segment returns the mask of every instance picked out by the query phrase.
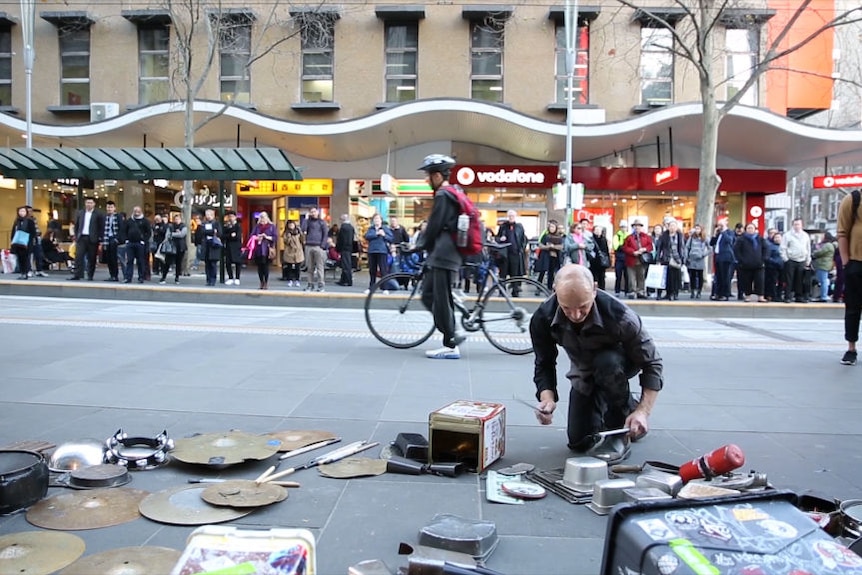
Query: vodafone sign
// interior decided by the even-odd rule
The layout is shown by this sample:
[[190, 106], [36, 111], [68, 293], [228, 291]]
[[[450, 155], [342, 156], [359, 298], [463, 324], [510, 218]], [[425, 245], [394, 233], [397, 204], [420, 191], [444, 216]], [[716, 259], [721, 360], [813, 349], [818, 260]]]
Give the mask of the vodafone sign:
[[513, 187], [550, 189], [558, 179], [558, 166], [510, 166], [488, 165], [486, 166], [455, 166], [455, 183], [465, 188], [472, 187], [476, 188], [487, 187]]
[[862, 174], [842, 174], [844, 175], [827, 176], [817, 177], [813, 178], [813, 188], [830, 188], [856, 186], [862, 185]]

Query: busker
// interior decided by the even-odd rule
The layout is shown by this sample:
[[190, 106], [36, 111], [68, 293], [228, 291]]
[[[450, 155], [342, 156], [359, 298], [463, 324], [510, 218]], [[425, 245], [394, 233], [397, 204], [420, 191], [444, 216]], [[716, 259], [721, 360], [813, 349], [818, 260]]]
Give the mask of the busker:
[[[571, 384], [569, 399], [567, 428], [569, 449], [579, 452], [588, 452], [612, 463], [626, 458], [630, 450], [629, 442], [643, 437], [649, 430], [648, 419], [663, 384], [663, 365], [652, 338], [643, 327], [640, 317], [624, 303], [603, 291], [597, 289], [590, 269], [570, 263], [559, 270], [555, 282], [555, 293], [542, 304], [531, 319], [530, 330], [535, 356], [534, 380], [538, 402], [537, 418], [542, 425], [551, 425], [558, 400], [556, 365], [559, 345], [566, 351], [571, 363], [567, 376]], [[596, 446], [595, 432], [629, 428], [628, 434], [612, 436]], [[641, 397], [638, 403], [630, 393], [629, 379], [640, 373]]]

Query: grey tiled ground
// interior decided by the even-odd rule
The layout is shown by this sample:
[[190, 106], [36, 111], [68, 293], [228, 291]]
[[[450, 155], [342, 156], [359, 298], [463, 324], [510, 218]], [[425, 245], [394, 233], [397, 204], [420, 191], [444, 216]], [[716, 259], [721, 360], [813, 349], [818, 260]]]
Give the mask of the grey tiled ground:
[[[511, 401], [512, 396], [531, 398], [532, 357], [505, 356], [478, 339], [467, 343], [461, 361], [430, 362], [417, 350], [390, 350], [369, 337], [266, 335], [271, 326], [318, 327], [350, 333], [362, 324], [360, 311], [204, 306], [0, 298], [0, 318], [20, 318], [0, 326], [0, 344], [6, 363], [0, 385], [0, 444], [23, 439], [45, 439], [58, 443], [83, 437], [105, 438], [121, 427], [133, 435], [154, 435], [165, 428], [174, 437], [236, 428], [255, 433], [284, 429], [327, 429], [351, 441], [368, 438], [386, 444], [400, 431], [427, 434], [428, 413], [456, 399], [496, 400], [507, 404], [507, 463], [530, 462], [541, 468], [561, 467], [568, 456], [562, 417], [549, 427], [538, 427], [529, 409]], [[862, 369], [839, 366], [841, 321], [752, 323], [778, 333], [792, 332], [810, 347], [806, 352], [759, 334], [755, 344], [750, 332], [699, 319], [646, 317], [666, 361], [666, 384], [652, 419], [653, 432], [633, 450], [632, 463], [652, 459], [679, 463], [731, 441], [747, 452], [746, 468], [766, 472], [775, 486], [817, 490], [839, 498], [862, 497], [862, 447], [857, 417], [862, 399]], [[606, 520], [553, 496], [517, 507], [487, 503], [481, 476], [467, 475], [457, 478], [390, 476], [338, 481], [306, 469], [293, 477], [303, 485], [288, 500], [232, 523], [238, 526], [309, 527], [317, 537], [320, 574], [346, 574], [347, 566], [364, 559], [381, 558], [393, 569], [405, 561], [396, 555], [399, 542], [415, 543], [418, 529], [440, 511], [494, 521], [502, 540], [487, 566], [511, 574], [594, 574], [599, 571]], [[192, 528], [163, 525], [142, 518], [122, 526], [77, 532], [87, 543], [87, 554], [130, 545], [160, 545], [182, 549]], [[132, 487], [154, 491], [183, 484], [188, 478], [209, 476], [253, 478], [270, 464], [264, 461], [217, 470], [175, 463], [161, 469], [134, 474]], [[33, 529], [20, 514], [0, 519], [0, 535]], [[91, 317], [115, 324], [51, 325], [51, 320]], [[248, 333], [226, 333], [219, 326], [258, 326]], [[144, 325], [155, 322], [178, 329], [153, 329]]]

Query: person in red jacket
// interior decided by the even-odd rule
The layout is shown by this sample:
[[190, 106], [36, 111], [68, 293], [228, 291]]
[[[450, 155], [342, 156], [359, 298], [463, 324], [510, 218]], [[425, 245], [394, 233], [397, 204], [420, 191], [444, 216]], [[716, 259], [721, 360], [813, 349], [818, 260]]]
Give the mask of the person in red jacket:
[[645, 281], [646, 269], [650, 262], [645, 262], [642, 254], [652, 254], [654, 249], [652, 238], [649, 234], [644, 233], [642, 224], [639, 220], [635, 220], [632, 225], [632, 233], [624, 240], [623, 249], [625, 256], [625, 262], [628, 279], [629, 291], [626, 297], [641, 299], [646, 299]]

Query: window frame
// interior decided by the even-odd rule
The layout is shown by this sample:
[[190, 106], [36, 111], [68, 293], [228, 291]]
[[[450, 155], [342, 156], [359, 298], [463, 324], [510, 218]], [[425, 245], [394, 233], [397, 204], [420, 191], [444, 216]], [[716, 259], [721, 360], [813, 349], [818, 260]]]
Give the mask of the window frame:
[[[334, 73], [335, 69], [335, 43], [334, 30], [337, 17], [329, 13], [323, 12], [319, 13], [308, 13], [301, 16], [300, 46], [301, 50], [300, 75], [300, 102], [304, 104], [331, 104], [335, 103]], [[306, 73], [306, 67], [319, 65], [306, 60], [323, 55], [328, 62], [329, 74], [312, 74]], [[325, 27], [326, 34], [316, 39], [324, 42], [314, 42], [309, 33], [309, 24], [312, 20], [315, 27]], [[308, 83], [318, 83], [322, 83], [323, 90], [314, 92], [305, 89]], [[307, 94], [321, 94], [320, 99], [308, 99]], [[328, 91], [329, 98], [325, 97]]]
[[[59, 65], [60, 69], [59, 78], [60, 100], [61, 106], [89, 106], [92, 102], [90, 89], [91, 85], [91, 64], [90, 60], [91, 52], [92, 35], [90, 25], [71, 22], [63, 22], [57, 27], [58, 39]], [[64, 62], [67, 57], [86, 57], [86, 77], [65, 77], [66, 66]], [[69, 37], [73, 33], [85, 33], [87, 37], [87, 51], [64, 50], [64, 39]], [[71, 103], [67, 101], [65, 87], [70, 85], [86, 85], [86, 101]]]
[[[761, 42], [762, 38], [760, 27], [744, 26], [733, 26], [727, 25], [725, 29], [724, 46], [724, 101], [729, 100], [733, 95], [729, 93], [731, 88], [736, 87], [738, 91], [748, 80], [759, 59]], [[756, 46], [756, 51], [729, 50], [728, 36], [733, 31], [744, 31], [748, 33], [747, 47]], [[735, 82], [730, 75], [730, 60], [734, 57], [740, 58], [749, 56], [750, 66], [747, 74]], [[739, 104], [757, 107], [760, 101], [760, 79], [758, 77], [743, 97], [739, 100]], [[753, 39], [749, 36], [752, 34], [756, 35]], [[739, 77], [738, 72], [734, 77]]]
[[[579, 98], [573, 98], [573, 105], [589, 105], [590, 101], [590, 57], [589, 53], [590, 45], [590, 25], [589, 21], [581, 19], [577, 27], [575, 53], [575, 73], [573, 79], [573, 85], [575, 94], [581, 93]], [[567, 70], [560, 70], [558, 65], [562, 62], [565, 69], [566, 49], [565, 24], [561, 22], [555, 22], [555, 104], [568, 105], [568, 99], [566, 93], [568, 81], [568, 75]], [[578, 71], [579, 67], [585, 69], [585, 74], [579, 75]], [[585, 39], [586, 47], [581, 43]]]
[[11, 25], [2, 25], [0, 28], [0, 35], [4, 35], [8, 36], [8, 44], [10, 48], [9, 52], [0, 52], [0, 60], [6, 60], [8, 65], [9, 74], [7, 78], [0, 77], [0, 95], [5, 95], [4, 92], [8, 94], [8, 99], [0, 97], [0, 106], [5, 107], [12, 105], [13, 76], [12, 71], [13, 61], [12, 38], [12, 29]]
[[[147, 105], [169, 100], [171, 91], [170, 64], [171, 28], [166, 24], [159, 23], [157, 24], [141, 24], [137, 26], [138, 40], [138, 60], [139, 64], [138, 73], [138, 104]], [[144, 71], [143, 60], [146, 55], [155, 58], [162, 56], [166, 56], [168, 63], [167, 76], [148, 76], [144, 75]], [[167, 44], [164, 49], [143, 50], [142, 34], [147, 32], [151, 33], [157, 30], [166, 31]], [[144, 88], [145, 85], [156, 85], [164, 81], [166, 88], [166, 96], [165, 100], [151, 100], [145, 97]]]
[[[676, 59], [672, 48], [675, 41], [672, 31], [661, 25], [647, 23], [641, 26], [640, 37], [640, 58], [638, 71], [640, 87], [640, 104], [647, 106], [660, 106], [673, 104], [675, 100], [675, 77]], [[644, 65], [645, 55], [653, 55], [657, 57], [656, 63], [661, 65], [661, 56], [669, 55], [670, 59], [670, 70], [668, 75], [654, 78], [644, 77]], [[645, 98], [645, 90], [647, 83], [657, 82], [670, 85], [670, 97], [666, 100]], [[658, 33], [666, 34], [671, 44], [671, 48], [663, 47], [659, 48], [654, 44], [652, 49], [645, 45], [644, 33], [648, 31], [650, 35]]]
[[[500, 104], [504, 103], [504, 74], [505, 64], [504, 60], [505, 44], [505, 21], [487, 17], [483, 19], [470, 19], [470, 95], [471, 99]], [[475, 65], [478, 60], [499, 54], [499, 74], [474, 74]], [[487, 31], [497, 38], [493, 46], [476, 46], [474, 40], [477, 29]], [[499, 98], [493, 99], [482, 97], [485, 93], [499, 92]], [[477, 90], [477, 83], [489, 83], [488, 90]], [[497, 82], [497, 90], [491, 83]]]
[[[419, 41], [419, 20], [386, 20], [384, 24], [384, 102], [394, 104], [409, 101], [414, 101], [418, 99]], [[393, 47], [388, 44], [390, 36], [389, 32], [392, 27], [403, 27], [409, 32], [403, 36], [409, 38], [411, 29], [415, 31], [415, 45], [410, 46], [405, 42], [405, 46]], [[390, 56], [400, 57], [406, 54], [413, 54], [414, 60], [411, 73], [395, 74], [390, 73]], [[398, 99], [390, 99], [389, 90], [390, 82], [402, 82], [404, 81], [412, 81], [412, 98]], [[398, 84], [395, 88], [396, 93], [403, 84]]]
[[[240, 104], [251, 104], [251, 73], [248, 63], [251, 58], [251, 48], [254, 20], [249, 15], [243, 13], [219, 15], [218, 28], [219, 78], [219, 101]], [[246, 63], [241, 67], [243, 73], [239, 75], [224, 75], [224, 64], [226, 58]], [[243, 31], [246, 37], [241, 39], [240, 43], [233, 46], [224, 46], [227, 39], [233, 40], [238, 37], [236, 33], [237, 29]], [[228, 91], [224, 88], [227, 83], [233, 83], [235, 89]], [[244, 84], [247, 89], [243, 92], [235, 88]]]

